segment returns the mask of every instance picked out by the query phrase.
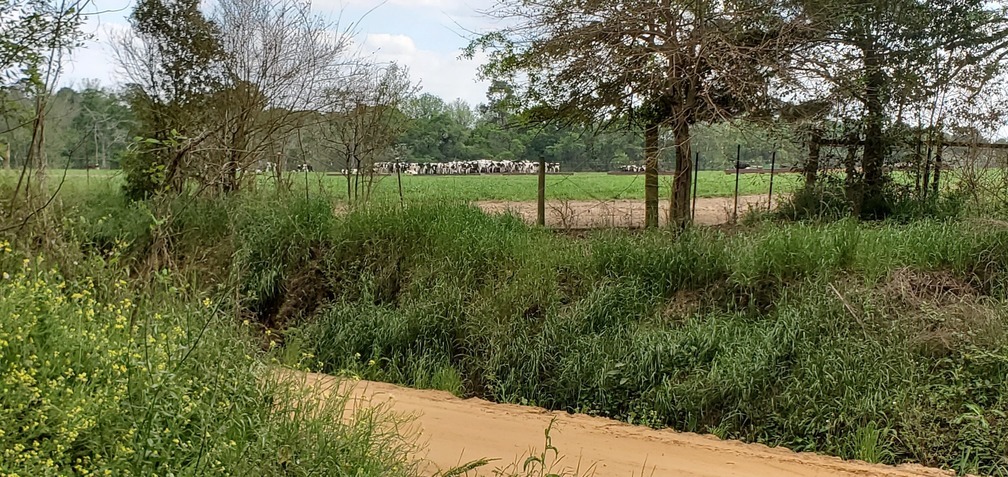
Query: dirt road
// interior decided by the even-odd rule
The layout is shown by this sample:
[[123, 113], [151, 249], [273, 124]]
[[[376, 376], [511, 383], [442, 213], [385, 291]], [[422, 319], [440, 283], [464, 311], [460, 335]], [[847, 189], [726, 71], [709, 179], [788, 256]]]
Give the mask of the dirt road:
[[[645, 213], [643, 200], [623, 200], [593, 201], [578, 200], [574, 201], [548, 200], [546, 206], [546, 225], [555, 228], [570, 228], [577, 229], [607, 227], [618, 227], [623, 228], [643, 226]], [[695, 222], [704, 225], [719, 225], [730, 221], [734, 211], [734, 197], [729, 197], [697, 198]], [[534, 223], [537, 216], [537, 202], [487, 201], [477, 201], [473, 203], [488, 213], [498, 213], [511, 212], [517, 214], [530, 223]], [[768, 199], [766, 195], [739, 196], [739, 216], [751, 209], [766, 209]], [[667, 200], [661, 200], [659, 214], [662, 223], [666, 223], [669, 204]]]
[[[397, 412], [415, 416], [414, 431], [427, 449], [415, 457], [422, 459], [426, 473], [433, 474], [481, 458], [498, 459], [481, 468], [479, 475], [493, 475], [494, 470], [517, 464], [518, 470], [530, 452], [541, 453], [545, 443], [545, 430], [555, 416], [551, 437], [562, 459], [552, 470], [556, 472], [580, 468], [580, 474], [601, 477], [659, 476], [710, 477], [746, 476], [751, 477], [876, 476], [883, 477], [948, 476], [953, 474], [917, 466], [888, 467], [858, 462], [843, 461], [836, 458], [732, 441], [723, 441], [713, 437], [633, 426], [602, 418], [551, 412], [536, 408], [496, 404], [477, 399], [461, 400], [446, 392], [414, 390], [381, 383], [342, 381], [352, 394], [354, 406], [374, 405], [383, 402]], [[341, 382], [329, 376], [307, 375], [308, 384], [329, 391]]]

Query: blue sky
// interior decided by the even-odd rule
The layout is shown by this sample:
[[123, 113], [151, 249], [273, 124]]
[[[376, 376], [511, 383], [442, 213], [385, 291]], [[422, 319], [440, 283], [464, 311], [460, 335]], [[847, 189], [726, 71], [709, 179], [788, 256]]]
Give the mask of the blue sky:
[[[471, 60], [458, 59], [474, 32], [484, 31], [492, 26], [492, 20], [479, 13], [493, 5], [493, 0], [317, 0], [312, 3], [314, 12], [343, 24], [356, 23], [355, 43], [361, 52], [380, 62], [394, 61], [408, 67], [412, 78], [419, 83], [425, 92], [433, 93], [449, 101], [459, 97], [473, 105], [484, 102], [487, 84], [478, 80], [476, 71], [482, 57]], [[64, 83], [79, 84], [85, 79], [96, 79], [107, 85], [117, 84], [117, 77], [110, 37], [128, 28], [127, 18], [134, 5], [133, 0], [94, 0], [86, 29], [95, 38], [84, 47], [74, 52], [64, 71]]]

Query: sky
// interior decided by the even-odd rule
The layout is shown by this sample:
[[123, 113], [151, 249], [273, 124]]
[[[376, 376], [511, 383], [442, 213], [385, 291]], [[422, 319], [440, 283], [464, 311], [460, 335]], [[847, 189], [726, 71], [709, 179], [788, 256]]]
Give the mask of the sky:
[[[311, 3], [314, 12], [332, 21], [338, 21], [343, 29], [353, 24], [355, 51], [378, 62], [395, 62], [408, 68], [412, 79], [418, 83], [424, 92], [431, 93], [449, 101], [460, 98], [475, 106], [485, 101], [488, 82], [478, 80], [477, 69], [486, 56], [480, 55], [471, 60], [460, 58], [462, 50], [473, 36], [493, 28], [494, 20], [480, 13], [493, 6], [494, 0], [316, 0]], [[135, 0], [94, 0], [85, 30], [94, 37], [86, 46], [75, 51], [65, 66], [63, 82], [72, 86], [82, 84], [84, 80], [98, 80], [101, 84], [112, 86], [119, 83], [110, 38], [129, 28], [127, 19], [134, 6]]]
[[[477, 69], [487, 56], [479, 54], [472, 60], [460, 58], [463, 49], [474, 36], [494, 29], [497, 21], [482, 13], [493, 7], [497, 0], [312, 0], [313, 12], [332, 21], [338, 21], [343, 29], [353, 24], [355, 50], [377, 62], [395, 62], [408, 68], [412, 79], [418, 83], [424, 92], [431, 93], [449, 101], [460, 98], [474, 106], [485, 102], [488, 83], [478, 79]], [[81, 85], [85, 79], [98, 80], [102, 85], [117, 86], [118, 80], [110, 38], [129, 28], [127, 19], [136, 0], [92, 0], [85, 31], [95, 37], [83, 47], [74, 52], [64, 71], [63, 83], [72, 86]], [[1008, 125], [1003, 125], [997, 133], [998, 137], [1008, 137]]]

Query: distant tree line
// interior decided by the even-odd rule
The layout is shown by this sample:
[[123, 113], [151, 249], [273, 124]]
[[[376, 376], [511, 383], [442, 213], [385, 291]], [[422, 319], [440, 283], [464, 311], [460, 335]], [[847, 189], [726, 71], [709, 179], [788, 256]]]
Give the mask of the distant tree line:
[[731, 168], [737, 163], [765, 166], [773, 158], [784, 167], [802, 164], [809, 184], [816, 182], [821, 142], [843, 151], [847, 195], [863, 217], [884, 217], [892, 183], [886, 167], [896, 160], [928, 161], [924, 145], [972, 132], [990, 137], [1007, 113], [1008, 7], [1003, 2], [946, 0], [741, 0], [737, 1], [625, 0], [606, 2], [501, 0], [490, 13], [511, 20], [473, 41], [466, 53], [486, 49], [490, 56], [480, 73], [491, 82], [484, 104], [472, 105], [421, 94], [405, 68], [394, 64], [377, 64], [352, 52], [353, 26], [342, 26], [318, 15], [300, 0], [220, 0], [204, 6], [199, 0], [139, 0], [129, 18], [131, 28], [115, 39], [116, 63], [126, 78], [121, 90], [112, 92], [93, 85], [79, 90], [57, 89], [60, 56], [83, 41], [77, 4], [13, 1], [25, 13], [0, 27], [0, 71], [3, 75], [5, 137], [14, 160], [23, 157], [41, 179], [50, 164], [123, 168], [128, 196], [135, 198], [184, 193], [229, 194], [254, 182], [256, 171], [269, 171], [283, 185], [288, 171], [302, 167], [344, 172], [348, 198], [368, 200], [375, 162], [427, 162], [488, 159], [556, 162], [566, 171], [613, 170], [624, 164], [645, 164], [646, 223], [657, 225], [658, 170], [673, 170], [672, 221], [681, 226], [688, 223], [691, 179], [698, 154], [701, 169]]
[[[541, 157], [550, 162], [560, 163], [563, 171], [612, 171], [623, 165], [643, 163], [640, 133], [629, 127], [604, 129], [575, 125], [531, 123], [521, 112], [509, 109], [499, 95], [508, 86], [499, 83], [489, 88], [487, 102], [474, 106], [460, 99], [449, 101], [428, 93], [415, 95], [405, 100], [401, 109], [394, 112], [403, 124], [397, 135], [389, 140], [397, 160], [413, 162], [440, 162], [488, 159], [497, 160], [536, 161]], [[53, 95], [48, 122], [48, 140], [45, 146], [50, 167], [80, 169], [119, 169], [137, 140], [137, 119], [128, 98], [128, 90], [104, 86], [95, 81], [87, 81], [76, 87], [62, 87]], [[741, 162], [769, 166], [772, 154], [776, 151], [779, 164], [790, 164], [800, 160], [798, 145], [788, 137], [780, 137], [767, 130], [741, 123], [715, 123], [698, 127], [695, 150], [701, 153], [701, 169], [717, 170], [733, 168], [737, 144], [742, 146]], [[281, 150], [285, 170], [294, 170], [305, 164], [318, 171], [339, 171], [347, 168], [347, 161], [325, 147], [326, 137], [338, 133], [332, 130], [326, 131], [316, 128], [303, 128], [300, 144], [297, 140], [285, 142]], [[7, 130], [0, 142], [9, 146], [9, 166], [16, 167], [22, 165], [30, 138], [30, 129], [12, 127], [20, 118], [29, 117], [32, 110], [31, 98], [14, 88], [9, 91], [7, 107], [2, 117]], [[663, 156], [664, 167], [671, 167], [674, 156], [670, 147]], [[322, 119], [315, 117], [305, 123], [319, 123]], [[268, 162], [280, 162], [275, 156]]]
[[[60, 169], [66, 167], [74, 169], [117, 169], [132, 139], [129, 134], [134, 122], [134, 116], [121, 93], [92, 81], [76, 88], [62, 87], [52, 96], [47, 122], [47, 140], [44, 145], [50, 167]], [[22, 89], [12, 89], [7, 92], [7, 104], [0, 125], [6, 132], [0, 136], [0, 149], [6, 149], [4, 168], [17, 168], [24, 164], [31, 141], [31, 129], [23, 127], [13, 127], [33, 115], [33, 101]]]

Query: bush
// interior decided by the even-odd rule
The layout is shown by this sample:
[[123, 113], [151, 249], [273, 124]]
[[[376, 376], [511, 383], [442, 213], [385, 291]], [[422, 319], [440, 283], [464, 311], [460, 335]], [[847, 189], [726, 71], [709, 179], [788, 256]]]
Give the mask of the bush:
[[826, 176], [811, 184], [805, 184], [794, 191], [791, 195], [780, 202], [777, 209], [777, 215], [783, 219], [793, 221], [816, 220], [837, 220], [851, 215], [854, 208], [854, 204], [847, 195], [842, 179]]
[[405, 454], [409, 449], [399, 437], [388, 431], [389, 417], [379, 411], [357, 410], [353, 419], [343, 419], [343, 401], [337, 396], [317, 404], [277, 375], [249, 339], [244, 329], [219, 313], [221, 303], [208, 297], [193, 297], [165, 274], [148, 292], [134, 290], [118, 270], [97, 259], [83, 265], [92, 275], [69, 281], [40, 258], [12, 267], [7, 259], [0, 291], [0, 417], [0, 473], [7, 475], [95, 474], [100, 475], [184, 475], [202, 473], [225, 475], [416, 475]]

